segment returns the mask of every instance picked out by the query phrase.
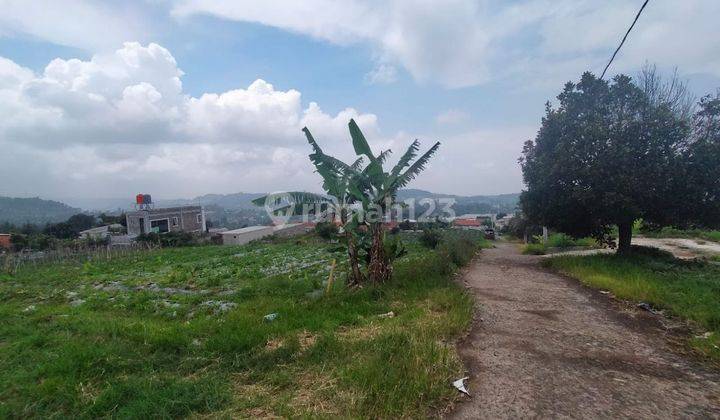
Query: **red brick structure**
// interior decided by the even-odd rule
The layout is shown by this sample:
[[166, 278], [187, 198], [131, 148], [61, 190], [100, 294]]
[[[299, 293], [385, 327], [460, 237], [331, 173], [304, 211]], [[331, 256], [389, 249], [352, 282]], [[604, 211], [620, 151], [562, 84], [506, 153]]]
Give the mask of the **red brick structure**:
[[0, 249], [11, 249], [11, 235], [9, 234], [0, 234]]
[[457, 227], [468, 228], [480, 228], [484, 225], [482, 225], [482, 221], [478, 219], [455, 219], [453, 222], [453, 226]]

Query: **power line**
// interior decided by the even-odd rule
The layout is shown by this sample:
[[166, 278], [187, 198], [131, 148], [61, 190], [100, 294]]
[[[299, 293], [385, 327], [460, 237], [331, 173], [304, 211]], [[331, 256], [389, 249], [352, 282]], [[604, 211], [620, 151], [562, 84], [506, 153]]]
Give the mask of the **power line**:
[[605, 67], [600, 78], [603, 79], [606, 72], [616, 56], [619, 51], [622, 47], [628, 36], [632, 30], [649, 1], [650, 0], [645, 0], [643, 4], [639, 10], [632, 23], [623, 37], [619, 45], [612, 55], [609, 61]]

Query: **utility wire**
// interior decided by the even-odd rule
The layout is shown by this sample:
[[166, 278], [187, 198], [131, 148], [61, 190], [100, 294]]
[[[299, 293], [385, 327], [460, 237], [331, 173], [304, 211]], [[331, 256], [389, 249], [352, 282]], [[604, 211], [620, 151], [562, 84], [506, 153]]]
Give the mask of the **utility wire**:
[[600, 78], [603, 79], [606, 72], [618, 53], [622, 47], [628, 36], [632, 30], [649, 1], [650, 0], [645, 0], [643, 4], [639, 10], [632, 23], [623, 37], [619, 45], [612, 55], [609, 61], [605, 67]]

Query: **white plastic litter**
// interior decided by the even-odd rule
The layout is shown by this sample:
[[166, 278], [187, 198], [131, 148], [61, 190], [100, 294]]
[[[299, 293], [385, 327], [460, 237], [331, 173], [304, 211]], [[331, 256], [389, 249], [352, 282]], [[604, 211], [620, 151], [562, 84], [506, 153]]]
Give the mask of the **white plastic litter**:
[[469, 396], [469, 394], [465, 386], [464, 381], [469, 378], [467, 377], [463, 377], [453, 382], [452, 385], [459, 391]]

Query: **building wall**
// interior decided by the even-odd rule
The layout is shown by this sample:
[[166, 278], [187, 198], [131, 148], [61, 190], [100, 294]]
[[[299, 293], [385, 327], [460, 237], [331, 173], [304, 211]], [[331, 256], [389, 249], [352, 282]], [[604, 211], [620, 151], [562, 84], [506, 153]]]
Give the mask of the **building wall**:
[[274, 230], [272, 226], [268, 226], [261, 229], [243, 232], [232, 231], [224, 232], [222, 234], [223, 245], [244, 245], [254, 240], [273, 235]]
[[0, 249], [10, 249], [11, 247], [11, 235], [7, 234], [0, 234]]
[[152, 231], [151, 222], [164, 220], [168, 220], [168, 228], [170, 232], [204, 232], [206, 229], [206, 221], [203, 209], [199, 206], [191, 206], [189, 207], [180, 207], [143, 210], [127, 213], [126, 217], [128, 233], [131, 236], [138, 236], [142, 231], [140, 225], [140, 219], [143, 219], [145, 232], [148, 233]]
[[287, 237], [304, 234], [309, 232], [314, 229], [312, 225], [304, 223], [300, 223], [294, 224], [274, 227], [274, 235], [281, 237]]

